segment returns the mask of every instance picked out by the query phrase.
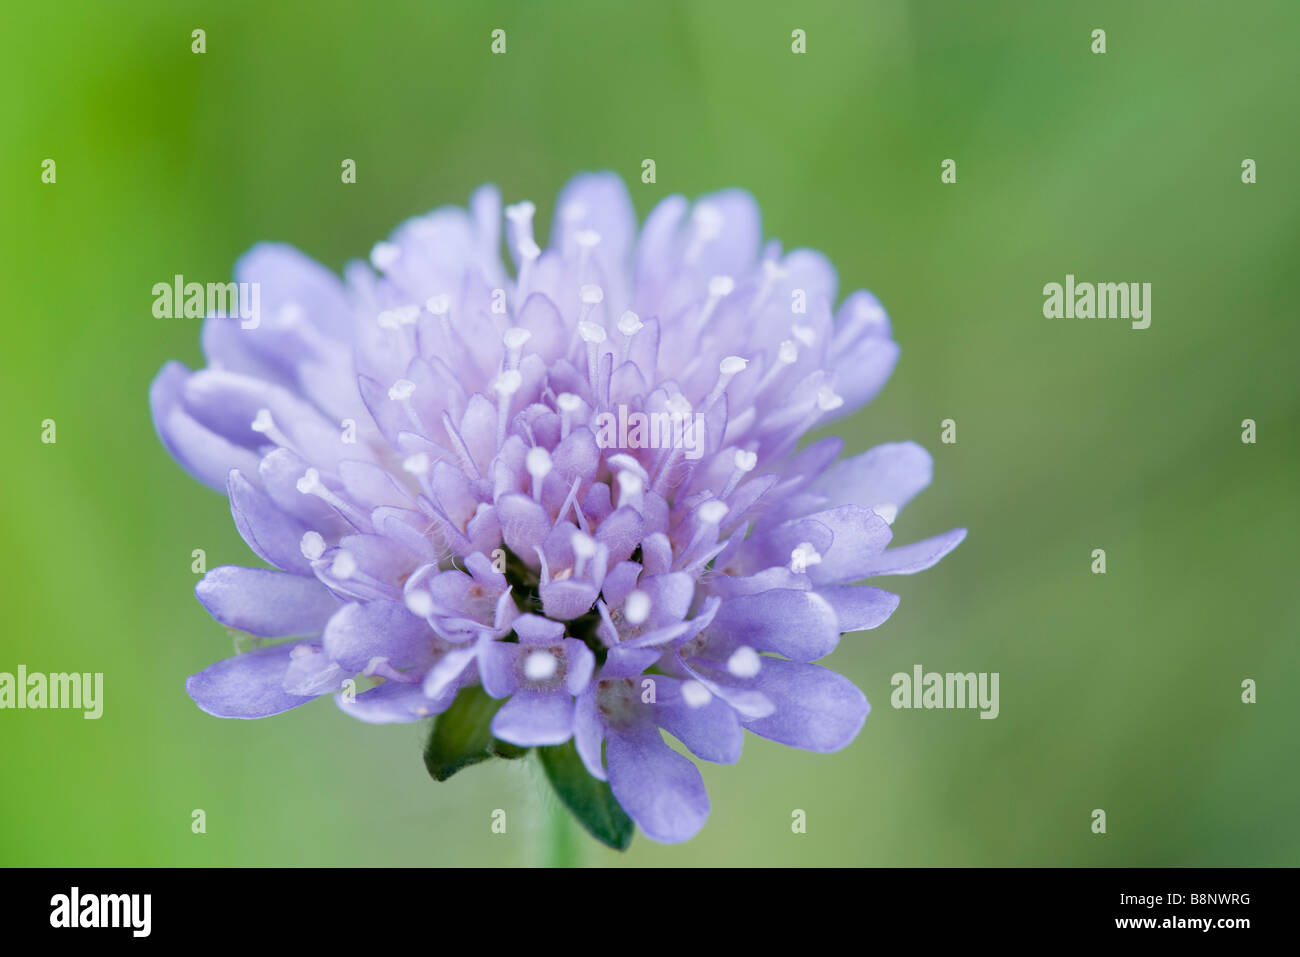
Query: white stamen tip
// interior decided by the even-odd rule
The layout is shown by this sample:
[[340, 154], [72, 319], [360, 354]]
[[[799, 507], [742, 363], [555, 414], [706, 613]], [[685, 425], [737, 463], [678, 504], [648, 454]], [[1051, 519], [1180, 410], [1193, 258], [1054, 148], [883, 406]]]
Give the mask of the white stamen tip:
[[371, 261], [374, 267], [382, 271], [387, 270], [400, 257], [401, 251], [400, 247], [395, 244], [386, 242], [379, 242], [372, 248]]
[[817, 404], [819, 409], [824, 412], [828, 412], [837, 409], [843, 405], [844, 399], [838, 395], [829, 387], [824, 387], [818, 391]]
[[415, 476], [423, 476], [429, 474], [430, 468], [430, 460], [427, 453], [421, 452], [412, 455], [404, 459], [402, 463], [403, 470]]
[[575, 529], [571, 537], [571, 543], [576, 556], [584, 560], [594, 557], [597, 551], [597, 544], [594, 538], [582, 531]]
[[692, 411], [691, 402], [683, 395], [678, 393], [669, 397], [665, 403], [670, 414], [677, 415], [686, 415]]
[[781, 364], [788, 365], [792, 364], [797, 361], [798, 355], [798, 344], [792, 340], [785, 340], [780, 343], [778, 350], [778, 360]]
[[735, 283], [732, 277], [724, 275], [719, 275], [711, 278], [708, 283], [708, 290], [710, 295], [714, 297], [721, 298], [728, 296], [734, 291]]
[[705, 706], [712, 700], [712, 694], [705, 685], [698, 681], [691, 679], [682, 683], [681, 690], [683, 700], [688, 707], [695, 709]]
[[640, 475], [632, 471], [620, 471], [617, 475], [617, 480], [620, 489], [620, 493], [625, 496], [635, 496], [641, 494], [644, 488], [644, 481]]
[[606, 330], [599, 324], [588, 321], [579, 322], [578, 329], [579, 334], [584, 341], [588, 343], [598, 344], [606, 341]]
[[560, 411], [567, 413], [572, 413], [578, 411], [582, 404], [581, 398], [575, 394], [566, 392], [559, 394], [556, 398], [556, 404]]
[[758, 674], [761, 668], [761, 658], [753, 649], [747, 646], [740, 646], [729, 658], [727, 662], [727, 669], [732, 675], [742, 678], [753, 678]]
[[552, 652], [540, 650], [534, 650], [524, 658], [523, 667], [524, 676], [531, 681], [545, 681], [555, 676], [559, 662]]
[[810, 542], [802, 542], [791, 551], [790, 570], [796, 574], [803, 574], [809, 566], [820, 564], [823, 558]]
[[253, 431], [260, 433], [267, 433], [275, 427], [272, 417], [268, 409], [263, 408], [258, 410], [250, 426]]
[[652, 604], [650, 596], [642, 590], [633, 590], [625, 600], [623, 610], [624, 619], [631, 625], [636, 626], [644, 623], [647, 619], [651, 610]]
[[515, 222], [530, 222], [535, 212], [535, 206], [533, 202], [524, 200], [517, 203], [507, 206], [504, 212], [508, 219]]
[[533, 447], [528, 450], [525, 457], [525, 469], [534, 480], [542, 480], [552, 471], [552, 459], [547, 449], [540, 447]]
[[722, 213], [715, 205], [705, 202], [696, 205], [692, 213], [692, 219], [701, 240], [711, 240], [720, 234], [724, 224], [724, 218]]
[[357, 563], [355, 557], [345, 549], [340, 549], [337, 553], [331, 567], [331, 572], [335, 578], [346, 580], [357, 572]]
[[497, 377], [494, 383], [494, 389], [499, 395], [508, 396], [512, 395], [519, 390], [523, 382], [523, 375], [517, 370], [506, 370]]
[[720, 500], [710, 499], [699, 506], [698, 515], [702, 523], [706, 525], [717, 525], [725, 517], [729, 510], [727, 505]]
[[629, 470], [638, 475], [643, 479], [648, 480], [649, 476], [643, 465], [633, 456], [627, 453], [619, 452], [609, 457], [607, 463], [611, 471], [618, 471]]
[[323, 538], [317, 531], [308, 530], [302, 537], [300, 543], [300, 550], [304, 558], [310, 561], [318, 560], [325, 550], [326, 544]]
[[509, 350], [513, 351], [521, 349], [532, 337], [532, 333], [527, 329], [520, 327], [512, 327], [503, 334], [503, 344]]
[[746, 450], [736, 450], [734, 458], [734, 466], [741, 471], [746, 472], [752, 471], [757, 466], [757, 455], [755, 452]]
[[575, 236], [577, 243], [581, 246], [588, 248], [594, 247], [600, 243], [601, 237], [599, 233], [593, 230], [580, 230]]
[[411, 591], [405, 597], [405, 603], [409, 610], [421, 617], [427, 617], [433, 613], [435, 608], [433, 600], [430, 594], [424, 591]]
[[320, 478], [318, 470], [314, 468], [308, 468], [297, 482], [296, 485], [298, 491], [303, 494], [310, 494], [321, 487]]
[[875, 506], [871, 509], [882, 518], [887, 524], [892, 525], [896, 518], [899, 510], [897, 505], [889, 504], [880, 504]]
[[445, 294], [437, 294], [426, 299], [426, 307], [431, 314], [438, 316], [446, 315], [449, 311], [450, 305], [450, 298]]
[[538, 259], [541, 255], [542, 251], [539, 245], [533, 239], [523, 239], [520, 243], [520, 252], [523, 258], [530, 260]]
[[398, 379], [393, 384], [388, 391], [389, 399], [395, 401], [400, 401], [410, 398], [414, 392], [416, 387], [414, 382], [408, 379]]
[[637, 314], [629, 310], [624, 312], [617, 321], [617, 327], [620, 333], [627, 337], [635, 335], [644, 326]]
[[738, 356], [726, 356], [719, 364], [719, 371], [722, 375], [733, 376], [744, 370], [748, 364], [748, 360]]
[[764, 260], [762, 266], [765, 276], [770, 280], [774, 281], [782, 279], [788, 275], [788, 271], [780, 263], [775, 260]]
[[594, 305], [603, 301], [603, 291], [600, 286], [592, 284], [587, 284], [580, 287], [580, 299], [585, 304]]
[[806, 347], [812, 347], [816, 341], [816, 336], [815, 331], [812, 327], [801, 324], [793, 324], [791, 327], [791, 333], [796, 339]]

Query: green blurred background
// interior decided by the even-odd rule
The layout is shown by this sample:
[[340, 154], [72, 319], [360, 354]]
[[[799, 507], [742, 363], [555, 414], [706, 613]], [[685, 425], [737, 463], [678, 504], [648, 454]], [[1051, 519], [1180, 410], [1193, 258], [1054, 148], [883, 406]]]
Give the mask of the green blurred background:
[[[218, 281], [253, 242], [287, 240], [336, 270], [404, 220], [495, 180], [508, 200], [535, 199], [548, 231], [550, 201], [572, 172], [609, 167], [625, 175], [642, 216], [662, 196], [744, 185], [760, 200], [766, 235], [824, 250], [840, 270], [842, 293], [868, 286], [889, 308], [903, 357], [882, 397], [842, 428], [849, 450], [914, 437], [935, 454], [935, 482], [895, 526], [902, 541], [966, 524], [968, 542], [930, 573], [890, 580], [904, 602], [884, 628], [847, 637], [830, 662], [861, 686], [876, 707], [856, 743], [837, 755], [808, 755], [749, 736], [740, 765], [703, 767], [714, 811], [694, 842], [666, 848], [639, 836], [625, 857], [588, 844], [588, 863], [870, 865], [1276, 865], [1300, 863], [1297, 768], [1297, 345], [1299, 9], [1295, 3], [693, 3], [162, 2], [4, 5], [1, 51], [4, 338], [0, 671], [104, 671], [105, 713], [0, 711], [0, 865], [505, 864], [539, 860], [538, 772], [519, 762], [476, 767], [439, 786], [422, 769], [420, 726], [366, 727], [325, 700], [264, 722], [218, 721], [186, 698], [183, 677], [230, 652], [229, 638], [192, 598], [191, 549], [206, 548], [208, 565], [254, 562], [220, 498], [187, 478], [156, 442], [145, 399], [150, 379], [168, 357], [200, 364], [197, 320], [155, 320], [150, 287], [175, 275]], [[1001, 717], [981, 722], [973, 711], [894, 711], [889, 677], [918, 663], [928, 670], [1000, 672]], [[1042, 286], [1070, 272], [1084, 280], [1153, 282], [1153, 325], [1042, 318]], [[489, 54], [489, 32], [507, 30], [508, 54]], [[940, 420], [958, 422], [958, 444], [939, 444]], [[940, 185], [942, 159], [958, 161], [958, 184]], [[57, 419], [57, 445], [40, 444], [42, 419]], [[341, 159], [357, 160], [358, 183], [340, 184]], [[1108, 575], [1089, 573], [1095, 547], [1107, 549]], [[1107, 810], [1108, 834], [1090, 833], [1091, 809]], [[1107, 30], [1107, 54], [1089, 52], [1091, 29]], [[639, 183], [644, 157], [657, 160], [658, 183]], [[1240, 702], [1242, 679], [1258, 681], [1258, 704]], [[190, 53], [192, 29], [207, 30], [207, 54]], [[57, 185], [39, 182], [45, 157], [57, 160]], [[807, 31], [807, 55], [790, 53], [793, 28]], [[808, 812], [807, 834], [790, 833], [793, 808]], [[1246, 417], [1258, 421], [1258, 445], [1239, 440]], [[190, 833], [193, 808], [207, 811], [207, 834]], [[1257, 185], [1239, 179], [1245, 157], [1258, 161]], [[508, 812], [507, 835], [488, 827], [495, 808]]]

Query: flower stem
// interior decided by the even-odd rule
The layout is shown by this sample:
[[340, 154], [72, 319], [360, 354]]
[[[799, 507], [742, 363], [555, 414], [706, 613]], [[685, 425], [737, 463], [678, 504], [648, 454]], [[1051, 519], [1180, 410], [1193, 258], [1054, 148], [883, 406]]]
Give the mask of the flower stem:
[[558, 868], [581, 867], [581, 841], [582, 835], [577, 832], [573, 818], [567, 808], [553, 795], [548, 795], [546, 802], [546, 818], [544, 830], [545, 852], [545, 866]]

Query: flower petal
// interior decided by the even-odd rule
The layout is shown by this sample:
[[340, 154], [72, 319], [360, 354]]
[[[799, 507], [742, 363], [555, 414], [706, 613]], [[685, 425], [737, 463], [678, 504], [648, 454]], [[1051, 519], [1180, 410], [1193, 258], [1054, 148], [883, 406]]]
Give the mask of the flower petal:
[[723, 602], [714, 619], [713, 628], [717, 633], [738, 644], [748, 645], [756, 650], [775, 652], [797, 661], [811, 661], [829, 654], [838, 644], [841, 631], [831, 605], [815, 592], [781, 588], [729, 599]]
[[433, 635], [424, 621], [413, 614], [401, 603], [389, 601], [373, 601], [364, 603], [350, 603], [337, 610], [329, 620], [323, 632], [323, 647], [330, 657], [350, 674], [360, 672], [376, 657], [387, 659], [392, 668], [401, 669], [430, 664], [433, 656]]
[[538, 693], [524, 690], [516, 692], [495, 714], [491, 722], [492, 733], [497, 737], [521, 747], [545, 746], [562, 744], [573, 736], [574, 702], [570, 695], [562, 693]]
[[233, 444], [197, 422], [183, 407], [181, 396], [185, 384], [192, 373], [179, 362], [167, 362], [153, 381], [150, 390], [150, 402], [153, 420], [158, 436], [174, 459], [196, 479], [216, 491], [224, 491], [229, 472], [235, 468], [249, 475], [257, 474], [258, 456], [249, 449]]
[[664, 676], [655, 676], [658, 698], [654, 708], [654, 717], [659, 726], [679, 740], [697, 757], [716, 763], [734, 763], [740, 759], [743, 742], [743, 731], [737, 712], [721, 698], [712, 695], [705, 704], [692, 706], [683, 697], [681, 690], [683, 682]]
[[817, 593], [833, 607], [838, 623], [838, 629], [841, 633], [875, 628], [888, 619], [900, 602], [899, 596], [884, 590], [864, 585], [845, 585], [819, 588]]
[[342, 711], [366, 723], [377, 724], [414, 722], [447, 709], [456, 696], [452, 690], [437, 699], [426, 697], [420, 683], [387, 681], [350, 699], [341, 692], [335, 695], [336, 702]]
[[542, 506], [520, 493], [511, 493], [502, 497], [496, 504], [501, 530], [505, 543], [515, 555], [531, 567], [537, 567], [536, 550], [543, 542], [551, 529], [551, 521]]
[[837, 392], [844, 401], [840, 407], [822, 418], [819, 425], [825, 425], [849, 415], [867, 403], [877, 395], [887, 382], [897, 362], [900, 351], [899, 346], [891, 340], [882, 338], [864, 338], [848, 352], [838, 359], [834, 366]]
[[739, 277], [749, 270], [756, 261], [761, 239], [761, 217], [757, 203], [751, 193], [741, 189], [729, 189], [701, 196], [692, 208], [691, 217], [692, 238], [699, 243], [696, 263], [705, 277], [719, 275]]
[[813, 489], [827, 496], [829, 505], [855, 504], [873, 508], [884, 505], [899, 511], [917, 494], [930, 484], [933, 468], [931, 456], [924, 448], [912, 441], [879, 445], [854, 457], [836, 463], [814, 484]]
[[744, 721], [744, 726], [758, 735], [792, 746], [816, 752], [834, 752], [850, 743], [863, 726], [870, 707], [863, 693], [843, 676], [819, 666], [764, 657], [760, 671], [752, 683], [775, 704], [775, 711], [766, 717]]
[[700, 830], [708, 816], [710, 805], [699, 771], [691, 761], [673, 750], [663, 741], [658, 727], [647, 720], [609, 732], [606, 743], [609, 782], [615, 798], [649, 838], [664, 843], [676, 843], [689, 840]]
[[464, 684], [471, 683], [473, 675], [467, 674], [468, 666], [480, 655], [479, 642], [468, 647], [448, 649], [427, 673], [423, 685], [424, 692], [429, 698], [441, 699], [443, 695], [449, 692], [453, 694]]
[[864, 566], [859, 578], [881, 575], [912, 574], [932, 567], [965, 539], [967, 532], [965, 528], [957, 528], [925, 540], [887, 550], [871, 558]]
[[591, 583], [567, 579], [542, 585], [539, 590], [545, 614], [549, 617], [563, 621], [569, 621], [580, 617], [590, 610], [599, 594], [598, 586]]
[[312, 566], [301, 551], [301, 540], [307, 529], [301, 521], [279, 509], [267, 494], [255, 486], [237, 469], [229, 473], [227, 489], [233, 518], [241, 537], [259, 557], [278, 568], [305, 576], [312, 574]]
[[574, 738], [575, 746], [588, 772], [597, 779], [603, 781], [607, 779], [602, 760], [602, 747], [605, 735], [605, 729], [596, 706], [596, 687], [594, 683], [575, 698], [574, 725]]
[[226, 626], [264, 637], [319, 634], [339, 606], [339, 601], [317, 580], [283, 572], [237, 566], [221, 566], [208, 572], [195, 588], [196, 597], [213, 618]]
[[892, 533], [887, 522], [872, 509], [855, 505], [845, 505], [812, 514], [807, 518], [825, 526], [834, 534], [830, 549], [821, 553], [820, 562], [807, 566], [806, 573], [815, 584], [840, 584], [867, 577], [863, 569], [869, 567], [892, 538]]
[[214, 716], [247, 719], [260, 718], [289, 710], [314, 699], [317, 695], [298, 695], [285, 692], [283, 684], [290, 665], [290, 654], [301, 642], [291, 642], [261, 648], [219, 661], [187, 679], [186, 688], [188, 694], [202, 710]]

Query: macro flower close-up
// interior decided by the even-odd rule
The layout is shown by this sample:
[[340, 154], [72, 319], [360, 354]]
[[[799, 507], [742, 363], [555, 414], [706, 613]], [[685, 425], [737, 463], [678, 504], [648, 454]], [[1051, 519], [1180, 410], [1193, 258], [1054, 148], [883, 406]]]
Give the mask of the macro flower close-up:
[[906, 440], [854, 451], [836, 437], [805, 438], [868, 403], [886, 383], [899, 355], [884, 308], [869, 291], [841, 296], [832, 264], [820, 253], [763, 240], [758, 204], [743, 190], [661, 200], [640, 225], [623, 182], [612, 172], [577, 175], [558, 196], [548, 240], [535, 234], [533, 203], [506, 205], [490, 185], [475, 191], [467, 209], [447, 207], [408, 221], [338, 277], [287, 245], [258, 244], [236, 264], [235, 282], [258, 293], [253, 315], [209, 314], [201, 326], [205, 368], [166, 363], [149, 390], [154, 424], [169, 453], [195, 478], [227, 497], [237, 530], [262, 565], [213, 567], [196, 585], [198, 601], [217, 622], [240, 634], [239, 650], [190, 677], [185, 688], [198, 706], [216, 717], [261, 719], [331, 694], [345, 713], [370, 724], [431, 721], [424, 761], [437, 779], [486, 757], [516, 758], [535, 748], [562, 802], [604, 843], [625, 848], [635, 825], [655, 842], [685, 842], [704, 826], [711, 806], [695, 762], [665, 741], [664, 731], [700, 761], [736, 763], [746, 731], [798, 749], [833, 753], [858, 735], [871, 707], [857, 686], [822, 663], [847, 633], [880, 627], [900, 602], [875, 579], [924, 571], [963, 541], [964, 528], [894, 544], [904, 507], [931, 482], [931, 456]]
[[723, 0], [650, 4], [594, 0], [336, 4], [261, 0], [19, 3], [4, 4], [6, 293], [0, 577], [6, 584], [0, 659], [0, 868], [27, 870], [0, 902], [7, 939], [123, 940], [248, 945], [247, 900], [265, 901], [299, 946], [339, 946], [338, 921], [283, 918], [321, 909], [394, 921], [425, 916], [444, 868], [460, 893], [501, 904], [518, 933], [534, 870], [563, 870], [564, 902], [623, 896], [691, 900], [722, 871], [794, 870], [795, 896], [857, 931], [865, 886], [875, 924], [952, 934], [987, 925], [997, 943], [1148, 931], [1268, 931], [1280, 869], [1300, 865], [1294, 750], [1300, 447], [1293, 264], [1300, 245], [1300, 181], [1288, 174], [1300, 135], [1294, 47], [1300, 3], [1270, 0], [1223, 4]]

